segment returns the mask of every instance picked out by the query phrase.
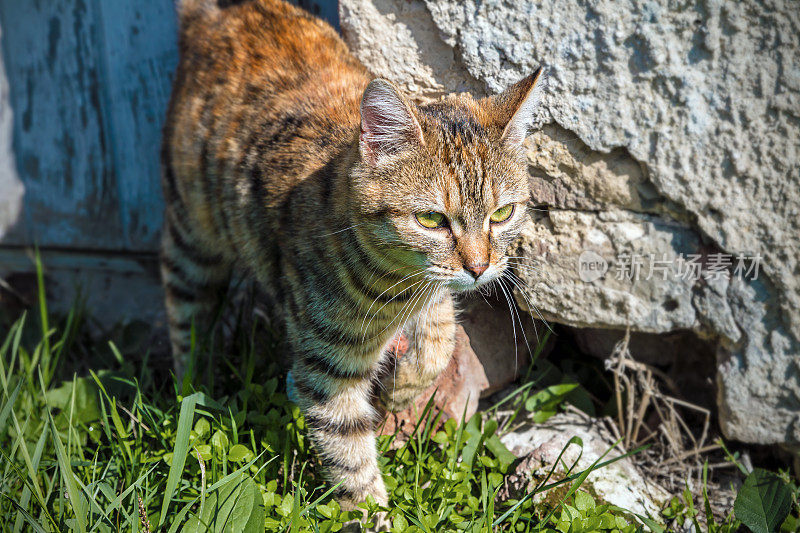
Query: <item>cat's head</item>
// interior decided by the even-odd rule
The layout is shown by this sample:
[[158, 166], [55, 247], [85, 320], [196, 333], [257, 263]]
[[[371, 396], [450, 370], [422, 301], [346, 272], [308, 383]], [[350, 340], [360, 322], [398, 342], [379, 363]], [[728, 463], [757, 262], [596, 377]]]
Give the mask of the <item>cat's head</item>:
[[379, 79], [371, 82], [364, 93], [361, 106], [360, 160], [353, 171], [355, 200], [359, 212], [370, 222], [370, 233], [395, 263], [406, 263], [410, 269], [417, 269], [429, 280], [437, 281], [457, 292], [475, 289], [498, 278], [507, 264], [505, 252], [510, 242], [517, 236], [527, 217], [526, 204], [529, 198], [528, 176], [522, 143], [531, 124], [542, 86], [542, 68], [498, 95], [478, 100], [462, 94], [433, 104], [417, 106], [405, 97], [389, 82]]

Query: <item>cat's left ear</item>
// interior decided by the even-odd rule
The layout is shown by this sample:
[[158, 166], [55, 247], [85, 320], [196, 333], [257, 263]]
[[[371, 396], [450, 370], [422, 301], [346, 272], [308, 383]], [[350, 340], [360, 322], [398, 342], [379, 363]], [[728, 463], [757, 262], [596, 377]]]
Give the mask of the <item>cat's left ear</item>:
[[526, 137], [527, 133], [533, 122], [535, 111], [541, 99], [544, 87], [544, 69], [540, 66], [534, 73], [524, 78], [507, 89], [502, 93], [491, 98], [494, 113], [498, 124], [503, 127], [502, 142], [507, 146], [514, 148], [520, 146]]
[[404, 98], [393, 84], [383, 79], [374, 79], [367, 87], [361, 100], [361, 122], [360, 147], [362, 158], [375, 165], [379, 164], [387, 158], [407, 150], [424, 145], [422, 130], [412, 110], [412, 104]]

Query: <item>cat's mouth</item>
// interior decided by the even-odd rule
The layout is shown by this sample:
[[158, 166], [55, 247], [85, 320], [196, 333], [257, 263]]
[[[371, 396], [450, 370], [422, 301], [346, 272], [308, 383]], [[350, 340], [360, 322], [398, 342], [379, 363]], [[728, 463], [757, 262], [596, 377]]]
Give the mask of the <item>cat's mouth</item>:
[[491, 265], [477, 277], [472, 273], [464, 269], [458, 271], [450, 267], [445, 267], [435, 264], [429, 264], [426, 269], [427, 273], [427, 278], [454, 293], [466, 293], [487, 288], [494, 282], [501, 278], [507, 266], [506, 261], [501, 261]]
[[503, 268], [495, 264], [488, 267], [480, 276], [476, 277], [464, 270], [455, 274], [450, 281], [449, 286], [453, 292], [469, 292], [477, 290], [487, 286], [496, 280], [501, 276]]

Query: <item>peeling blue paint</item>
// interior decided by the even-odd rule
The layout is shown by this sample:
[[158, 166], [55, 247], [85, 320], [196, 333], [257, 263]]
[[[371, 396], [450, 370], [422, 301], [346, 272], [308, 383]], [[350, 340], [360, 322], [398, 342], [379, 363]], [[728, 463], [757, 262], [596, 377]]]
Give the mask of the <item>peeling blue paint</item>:
[[[176, 14], [173, 0], [0, 0], [1, 48], [10, 89], [11, 107], [14, 112], [13, 145], [19, 175], [26, 189], [21, 217], [0, 243], [73, 249], [136, 252], [151, 252], [157, 250], [162, 208], [159, 172], [161, 126], [169, 96], [173, 72], [177, 62]], [[300, 5], [338, 26], [338, 2], [297, 0]]]

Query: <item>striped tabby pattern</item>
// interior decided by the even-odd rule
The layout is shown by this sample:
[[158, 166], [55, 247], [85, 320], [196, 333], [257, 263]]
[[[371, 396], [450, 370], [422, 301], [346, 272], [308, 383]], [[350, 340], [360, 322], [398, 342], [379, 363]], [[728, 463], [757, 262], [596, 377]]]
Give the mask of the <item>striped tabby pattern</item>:
[[[402, 409], [446, 367], [453, 349], [455, 324], [452, 294], [484, 287], [499, 277], [507, 263], [503, 253], [524, 221], [528, 195], [527, 174], [520, 147], [532, 117], [539, 89], [539, 71], [496, 97], [478, 100], [462, 94], [428, 106], [416, 106], [387, 81], [372, 78], [328, 25], [279, 0], [255, 0], [221, 8], [214, 0], [184, 0], [180, 8], [180, 60], [164, 131], [163, 180], [166, 208], [161, 262], [172, 347], [179, 370], [189, 349], [192, 324], [203, 332], [235, 267], [249, 273], [282, 305], [281, 316], [292, 360], [293, 394], [305, 414], [318, 455], [332, 483], [341, 481], [337, 497], [349, 508], [371, 495], [382, 504], [388, 499], [377, 463], [374, 430], [379, 418], [374, 400], [377, 389], [388, 408]], [[413, 346], [381, 383], [378, 379], [388, 344], [402, 331]]]

